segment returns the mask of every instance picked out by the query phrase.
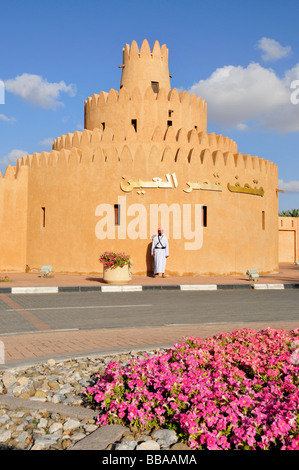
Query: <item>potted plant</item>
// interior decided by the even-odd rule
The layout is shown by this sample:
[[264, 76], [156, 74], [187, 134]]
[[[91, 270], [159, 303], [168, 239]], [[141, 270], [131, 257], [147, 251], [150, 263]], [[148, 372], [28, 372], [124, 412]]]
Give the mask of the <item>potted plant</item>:
[[120, 252], [107, 252], [102, 253], [99, 260], [103, 265], [103, 276], [104, 282], [111, 284], [124, 284], [128, 283], [131, 279], [131, 268], [132, 264], [131, 261], [130, 256]]

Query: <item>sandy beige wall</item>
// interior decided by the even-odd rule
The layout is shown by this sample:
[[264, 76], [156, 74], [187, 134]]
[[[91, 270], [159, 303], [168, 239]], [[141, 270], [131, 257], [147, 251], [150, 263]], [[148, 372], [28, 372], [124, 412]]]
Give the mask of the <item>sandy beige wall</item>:
[[28, 167], [21, 167], [16, 173], [15, 168], [8, 166], [3, 178], [0, 173], [0, 271], [25, 271], [26, 262], [27, 226], [27, 205]]
[[279, 262], [284, 263], [293, 263], [299, 260], [299, 217], [279, 217], [278, 223], [279, 237]]
[[198, 132], [206, 131], [207, 127], [207, 109], [206, 102], [201, 98], [194, 95], [190, 95], [185, 91], [179, 93], [175, 88], [168, 92], [165, 88], [161, 88], [158, 94], [154, 93], [150, 85], [143, 91], [137, 85], [130, 94], [125, 87], [121, 88], [119, 92], [113, 89], [108, 93], [102, 91], [99, 95], [95, 94], [86, 100], [85, 105], [85, 128], [91, 130], [98, 126], [99, 128], [104, 121], [105, 126], [112, 127], [119, 133], [126, 134], [131, 125], [131, 120], [136, 118], [138, 131], [142, 131], [145, 128], [153, 130], [156, 126], [160, 126], [164, 134], [167, 129], [169, 120], [176, 131], [182, 127], [189, 129], [196, 128]]
[[[208, 207], [208, 226], [204, 228], [202, 248], [194, 251], [185, 251], [183, 239], [173, 239], [171, 226], [169, 235], [171, 253], [166, 267], [169, 275], [245, 273], [248, 268], [257, 268], [261, 273], [278, 271], [278, 239], [277, 224], [278, 202], [276, 191], [278, 182], [277, 167], [273, 164], [258, 158], [229, 153], [200, 151], [199, 146], [190, 151], [188, 146], [181, 146], [178, 151], [172, 150], [170, 145], [161, 152], [162, 143], [143, 147], [137, 144], [119, 152], [110, 145], [104, 152], [101, 147], [91, 150], [86, 147], [82, 150], [76, 149], [29, 157], [24, 163], [30, 165], [27, 265], [37, 268], [43, 264], [51, 264], [56, 272], [71, 272], [100, 273], [102, 268], [97, 259], [103, 250], [124, 251], [132, 256], [134, 273], [143, 274], [151, 269], [149, 250], [152, 234], [148, 228], [146, 239], [126, 240], [113, 239], [99, 240], [94, 232], [101, 217], [96, 215], [97, 206], [104, 203], [113, 205], [118, 203], [120, 197], [125, 198], [127, 211], [132, 204], [143, 204], [149, 216], [150, 204], [179, 204], [182, 211], [183, 204], [202, 204]], [[122, 181], [143, 179], [149, 181], [154, 177], [164, 178], [167, 173], [176, 173], [178, 188], [148, 188], [142, 196], [136, 189], [126, 193], [119, 188]], [[264, 189], [264, 197], [254, 195], [229, 192], [226, 183], [240, 182], [241, 186], [247, 184], [254, 186], [253, 180], [258, 182], [257, 186]], [[223, 191], [194, 190], [190, 193], [183, 192], [188, 181], [203, 181], [207, 179], [211, 182], [220, 181]], [[42, 206], [46, 211], [46, 227], [42, 226]], [[262, 227], [262, 215], [265, 211], [265, 228]], [[132, 215], [127, 217], [127, 224], [134, 219]]]

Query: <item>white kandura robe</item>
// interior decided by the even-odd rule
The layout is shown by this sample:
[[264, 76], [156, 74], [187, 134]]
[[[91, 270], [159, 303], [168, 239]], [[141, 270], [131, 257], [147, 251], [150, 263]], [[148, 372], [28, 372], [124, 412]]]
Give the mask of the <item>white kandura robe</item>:
[[153, 238], [152, 244], [151, 255], [155, 254], [154, 259], [154, 274], [161, 273], [165, 274], [166, 258], [168, 255], [169, 257], [169, 246], [167, 238], [163, 235], [160, 236], [160, 240], [162, 245], [165, 246], [165, 249], [158, 249], [157, 250], [156, 245], [161, 246], [159, 242], [159, 238], [158, 235]]

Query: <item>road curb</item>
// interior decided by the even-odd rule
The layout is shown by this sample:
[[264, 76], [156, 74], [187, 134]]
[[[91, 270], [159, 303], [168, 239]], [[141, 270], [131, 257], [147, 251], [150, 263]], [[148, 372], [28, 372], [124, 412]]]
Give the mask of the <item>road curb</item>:
[[266, 290], [273, 289], [284, 289], [284, 284], [257, 284], [252, 287], [257, 290], [263, 290], [268, 289]]
[[221, 290], [238, 289], [269, 290], [279, 290], [295, 288], [299, 288], [299, 283], [277, 284], [273, 283], [263, 284], [254, 283], [256, 284], [206, 284], [160, 285], [116, 285], [94, 286], [48, 286], [40, 287], [36, 286], [26, 287], [11, 287], [0, 288], [0, 294], [26, 294], [76, 292], [139, 292], [153, 290], [169, 290], [192, 291], [210, 291]]

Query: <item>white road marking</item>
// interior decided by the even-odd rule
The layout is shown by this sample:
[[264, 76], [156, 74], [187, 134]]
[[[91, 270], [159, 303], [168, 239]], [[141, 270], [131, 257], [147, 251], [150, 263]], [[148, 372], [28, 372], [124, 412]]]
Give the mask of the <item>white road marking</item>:
[[111, 305], [89, 306], [74, 306], [48, 307], [23, 308], [19, 309], [18, 308], [14, 309], [8, 309], [5, 311], [15, 311], [27, 309], [25, 310], [29, 311], [33, 311], [38, 310], [36, 311], [47, 310], [56, 310], [77, 309], [94, 309], [99, 308], [97, 309], [110, 308], [122, 308], [143, 307], [151, 307], [154, 305], [150, 304], [134, 304], [130, 305]]

